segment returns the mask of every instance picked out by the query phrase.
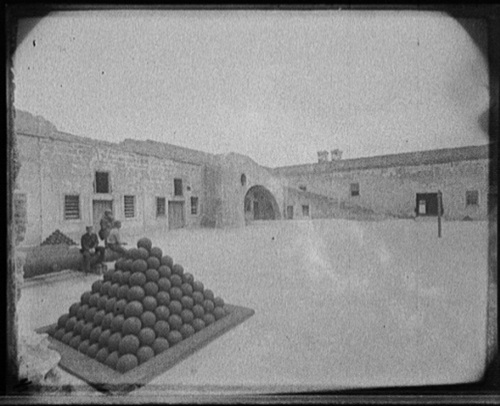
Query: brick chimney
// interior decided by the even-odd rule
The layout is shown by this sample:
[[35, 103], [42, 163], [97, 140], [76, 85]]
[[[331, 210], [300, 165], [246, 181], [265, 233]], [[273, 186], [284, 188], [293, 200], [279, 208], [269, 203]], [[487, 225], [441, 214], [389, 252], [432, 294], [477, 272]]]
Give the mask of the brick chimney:
[[339, 150], [340, 149], [336, 149], [331, 151], [331, 161], [335, 161], [343, 159], [342, 158], [343, 151]]
[[328, 162], [328, 151], [324, 150], [325, 151], [319, 151], [317, 152], [318, 156], [318, 163]]

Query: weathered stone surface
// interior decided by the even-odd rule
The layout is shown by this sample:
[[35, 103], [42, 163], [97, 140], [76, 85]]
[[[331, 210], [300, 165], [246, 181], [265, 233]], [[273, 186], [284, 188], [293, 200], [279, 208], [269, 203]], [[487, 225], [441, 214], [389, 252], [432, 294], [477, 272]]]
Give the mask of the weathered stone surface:
[[[13, 318], [12, 323], [14, 327], [13, 335], [16, 335], [17, 352], [17, 365], [18, 381], [26, 380], [32, 384], [37, 385], [53, 385], [57, 383], [58, 375], [55, 369], [60, 360], [60, 354], [48, 348], [49, 343], [46, 334], [41, 335], [25, 329], [18, 331], [19, 326], [17, 312], [16, 310], [9, 315]], [[14, 228], [13, 237], [15, 240], [15, 246], [19, 245], [24, 239], [26, 231], [26, 196], [23, 194], [14, 194]], [[21, 287], [23, 283], [24, 266], [26, 262], [26, 253], [14, 248], [13, 252], [14, 258], [14, 278], [13, 278], [15, 290], [12, 301], [9, 305], [10, 308], [16, 309], [21, 295]]]
[[[399, 154], [385, 162], [377, 157], [334, 161], [324, 168], [317, 164], [278, 168], [274, 170], [276, 175], [286, 177], [289, 187], [297, 189], [302, 185], [307, 186], [307, 191], [335, 199], [347, 206], [356, 206], [371, 210], [375, 213], [405, 218], [415, 217], [416, 193], [435, 193], [439, 188], [443, 193], [444, 217], [448, 220], [460, 220], [467, 216], [474, 220], [487, 220], [487, 198], [489, 191], [487, 148], [470, 147], [470, 160], [458, 160], [466, 156], [462, 148], [446, 150], [441, 159], [437, 151], [426, 151], [427, 155], [422, 152], [418, 155], [411, 155], [406, 163], [401, 157], [409, 154]], [[478, 190], [479, 200], [478, 205], [466, 205], [465, 193], [469, 190]], [[286, 205], [297, 205], [295, 212], [300, 210], [301, 199], [287, 199]], [[359, 195], [351, 196], [350, 183], [357, 183], [359, 187]], [[450, 162], [453, 150], [457, 150], [456, 161]], [[422, 159], [422, 164], [411, 164], [417, 160], [419, 155]], [[317, 214], [313, 204], [311, 210], [312, 216]]]
[[48, 348], [49, 343], [47, 334], [39, 334], [29, 331], [21, 331], [19, 337], [19, 376], [20, 380], [26, 379], [34, 385], [54, 385], [57, 381], [58, 374], [55, 369], [61, 358], [60, 354], [56, 351], [52, 350]]

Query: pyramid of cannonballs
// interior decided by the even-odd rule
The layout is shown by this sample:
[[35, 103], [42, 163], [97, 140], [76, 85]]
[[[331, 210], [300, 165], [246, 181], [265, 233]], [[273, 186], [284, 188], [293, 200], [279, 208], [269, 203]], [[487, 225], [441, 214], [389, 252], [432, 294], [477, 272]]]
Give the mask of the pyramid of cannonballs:
[[55, 245], [62, 244], [73, 245], [77, 245], [75, 242], [59, 230], [57, 229], [48, 237], [43, 241], [41, 245]]
[[137, 247], [129, 250], [130, 258], [116, 260], [115, 269], [108, 270], [102, 278], [93, 283], [90, 290], [83, 293], [80, 301], [72, 304], [68, 313], [62, 315], [48, 332], [52, 337], [88, 356], [122, 373], [127, 372], [149, 360], [225, 316], [227, 312], [222, 298], [216, 296], [199, 281], [195, 280], [192, 274], [185, 272], [181, 264], [174, 264], [171, 257], [163, 254], [160, 248], [152, 246], [152, 242], [147, 238], [141, 238], [137, 243]]

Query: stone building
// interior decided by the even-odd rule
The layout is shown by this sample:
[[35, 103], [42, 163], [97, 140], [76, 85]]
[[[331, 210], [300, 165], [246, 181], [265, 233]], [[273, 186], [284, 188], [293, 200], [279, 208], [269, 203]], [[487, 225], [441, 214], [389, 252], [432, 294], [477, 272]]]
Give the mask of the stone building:
[[[436, 216], [438, 212], [438, 191], [442, 192], [442, 213], [444, 218], [449, 220], [474, 219], [487, 219], [488, 210], [489, 176], [489, 145], [416, 152], [354, 159], [325, 161], [323, 157], [315, 164], [300, 165], [284, 167], [274, 169], [274, 174], [287, 180], [290, 188], [329, 198], [332, 208], [363, 211], [381, 215], [405, 218], [432, 216]], [[289, 214], [304, 206], [305, 196], [295, 193], [287, 200], [287, 210]], [[317, 212], [312, 208], [307, 209], [308, 215], [314, 217], [328, 217], [323, 204], [319, 204]]]
[[38, 246], [57, 229], [77, 242], [88, 224], [94, 224], [96, 231], [103, 211], [110, 208], [122, 223], [122, 232], [126, 237], [161, 232], [184, 227], [239, 227], [255, 220], [330, 218], [374, 219], [388, 216], [405, 218], [437, 216], [437, 195], [441, 190], [444, 219], [487, 219], [488, 183], [488, 146], [469, 147], [343, 160], [339, 150], [334, 150], [334, 158], [328, 162], [326, 150], [318, 153], [318, 163], [270, 169], [259, 165], [248, 157], [235, 153], [215, 155], [154, 141], [125, 140], [119, 143], [111, 143], [60, 132], [54, 125], [42, 118], [17, 110], [15, 128], [21, 166], [14, 196], [22, 205], [27, 217], [24, 246]]
[[[117, 219], [122, 221], [123, 236], [133, 236], [145, 233], [162, 232], [177, 228], [206, 226], [213, 227], [242, 226], [247, 221], [256, 218], [280, 218], [283, 205], [283, 184], [269, 169], [261, 167], [249, 158], [237, 154], [217, 155], [152, 141], [137, 141], [128, 139], [120, 143], [111, 143], [60, 132], [54, 125], [42, 118], [17, 110], [16, 114], [15, 129], [21, 167], [18, 178], [18, 186], [14, 193], [15, 199], [24, 202], [23, 206], [27, 214], [27, 228], [23, 245], [38, 246], [57, 229], [78, 243], [86, 225], [93, 224], [96, 231], [105, 209], [111, 209]], [[251, 206], [253, 211], [245, 213], [245, 199]]]

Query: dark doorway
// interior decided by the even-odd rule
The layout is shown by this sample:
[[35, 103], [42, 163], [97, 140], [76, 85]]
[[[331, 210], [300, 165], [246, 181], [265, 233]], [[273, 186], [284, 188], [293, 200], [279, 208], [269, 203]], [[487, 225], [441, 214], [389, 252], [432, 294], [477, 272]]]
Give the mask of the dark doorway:
[[[438, 216], [438, 193], [417, 193], [416, 198], [416, 212], [417, 216]], [[443, 208], [441, 208], [441, 216], [443, 213]]]
[[274, 220], [279, 218], [279, 208], [275, 199], [271, 192], [262, 186], [257, 185], [248, 190], [245, 196], [244, 203], [245, 217], [250, 220]]

